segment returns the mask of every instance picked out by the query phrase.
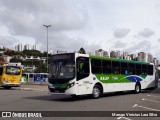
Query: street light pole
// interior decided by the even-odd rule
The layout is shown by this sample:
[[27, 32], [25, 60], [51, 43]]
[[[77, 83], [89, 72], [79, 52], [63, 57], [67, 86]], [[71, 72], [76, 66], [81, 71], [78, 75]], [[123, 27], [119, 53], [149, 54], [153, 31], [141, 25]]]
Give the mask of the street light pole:
[[52, 26], [50, 25], [42, 25], [47, 28], [47, 74], [48, 72], [48, 28]]

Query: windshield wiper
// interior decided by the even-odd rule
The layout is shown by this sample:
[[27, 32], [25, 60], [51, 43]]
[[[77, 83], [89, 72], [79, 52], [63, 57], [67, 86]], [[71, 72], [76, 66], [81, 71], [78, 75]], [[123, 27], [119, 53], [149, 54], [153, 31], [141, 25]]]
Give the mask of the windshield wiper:
[[63, 67], [62, 65], [58, 67], [60, 68], [57, 69], [57, 71], [56, 78], [57, 76], [57, 79], [60, 74]]
[[55, 74], [56, 78], [58, 78], [62, 70], [63, 67], [64, 69], [64, 67], [67, 63], [68, 62], [64, 62], [64, 64], [58, 65], [56, 67]]

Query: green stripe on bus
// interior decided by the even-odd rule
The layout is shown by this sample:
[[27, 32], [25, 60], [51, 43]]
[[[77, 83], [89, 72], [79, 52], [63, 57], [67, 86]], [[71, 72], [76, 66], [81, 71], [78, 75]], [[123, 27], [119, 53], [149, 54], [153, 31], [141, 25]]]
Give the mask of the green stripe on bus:
[[[119, 74], [121, 75], [116, 74], [118, 75], [114, 74], [116, 75], [110, 74], [105, 75], [107, 74], [95, 74], [96, 77], [100, 82], [105, 83], [129, 83], [133, 81], [130, 80], [126, 78], [130, 76], [135, 76], [133, 75], [123, 75]], [[144, 79], [148, 76], [146, 75], [140, 75], [139, 77], [143, 79]]]
[[151, 63], [147, 62], [137, 61], [132, 60], [128, 60], [115, 58], [109, 58], [100, 56], [96, 56], [90, 55], [91, 60], [92, 58], [97, 59], [105, 60], [116, 61], [123, 62], [132, 63], [136, 63], [149, 65]]

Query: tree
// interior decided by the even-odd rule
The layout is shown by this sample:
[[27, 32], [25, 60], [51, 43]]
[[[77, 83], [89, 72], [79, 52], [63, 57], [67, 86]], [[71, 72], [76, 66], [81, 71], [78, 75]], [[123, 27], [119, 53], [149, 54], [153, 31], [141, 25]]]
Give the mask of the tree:
[[41, 56], [41, 52], [37, 50], [23, 50], [22, 53], [27, 56]]
[[42, 73], [46, 73], [47, 69], [47, 68], [45, 63], [40, 62], [38, 68], [37, 66], [37, 71], [35, 72]]
[[85, 49], [81, 47], [79, 51], [79, 53], [84, 54], [86, 54], [85, 50], [83, 50]]
[[5, 61], [3, 57], [0, 56], [0, 61]]
[[13, 58], [9, 61], [12, 62], [22, 62], [22, 60], [21, 59]]
[[16, 54], [15, 51], [11, 50], [7, 50], [7, 51], [3, 53], [6, 55], [7, 55], [11, 56]]

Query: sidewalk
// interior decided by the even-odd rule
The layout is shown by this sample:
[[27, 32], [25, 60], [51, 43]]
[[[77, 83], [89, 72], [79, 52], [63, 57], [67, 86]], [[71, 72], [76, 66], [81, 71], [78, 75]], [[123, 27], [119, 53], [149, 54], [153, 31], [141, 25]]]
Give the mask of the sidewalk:
[[32, 90], [37, 91], [48, 91], [48, 84], [46, 83], [41, 83], [43, 84], [39, 83], [22, 83], [20, 87], [14, 87], [14, 89], [23, 90], [34, 91]]

